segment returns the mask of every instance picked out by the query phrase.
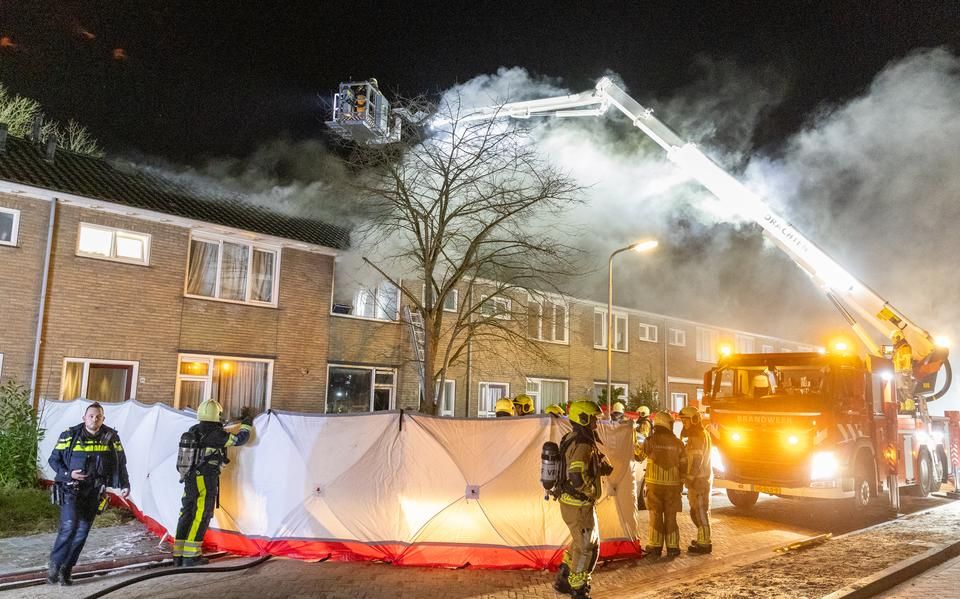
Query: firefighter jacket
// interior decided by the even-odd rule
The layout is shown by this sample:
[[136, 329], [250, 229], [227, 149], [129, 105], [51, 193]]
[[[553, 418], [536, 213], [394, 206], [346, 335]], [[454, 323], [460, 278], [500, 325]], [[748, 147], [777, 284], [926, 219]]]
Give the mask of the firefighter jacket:
[[201, 474], [214, 473], [218, 474], [229, 461], [226, 449], [233, 446], [243, 446], [248, 440], [253, 426], [246, 423], [242, 424], [238, 433], [234, 434], [226, 430], [220, 422], [200, 422], [189, 429], [200, 439], [201, 453], [197, 470]]
[[691, 429], [687, 437], [686, 450], [688, 466], [686, 472], [686, 486], [692, 491], [707, 492], [710, 488], [710, 479], [712, 474], [711, 459], [712, 442], [708, 431], [701, 425], [693, 425]]
[[[48, 464], [55, 473], [55, 482], [66, 485], [78, 494], [85, 495], [101, 492], [104, 487], [121, 488], [129, 488], [129, 481], [124, 450], [116, 430], [104, 425], [94, 434], [88, 432], [82, 422], [61, 433], [48, 460]], [[73, 480], [71, 473], [75, 470], [82, 470], [88, 477], [82, 481]]]
[[559, 501], [568, 505], [577, 506], [593, 505], [601, 495], [601, 465], [604, 459], [597, 446], [596, 438], [592, 430], [578, 426], [574, 426], [572, 431], [566, 434], [561, 442], [565, 467], [565, 477]]
[[670, 486], [682, 486], [687, 469], [687, 458], [685, 449], [682, 442], [669, 429], [659, 426], [655, 426], [652, 433], [644, 442], [642, 454], [647, 460], [645, 479], [646, 484], [650, 484]]

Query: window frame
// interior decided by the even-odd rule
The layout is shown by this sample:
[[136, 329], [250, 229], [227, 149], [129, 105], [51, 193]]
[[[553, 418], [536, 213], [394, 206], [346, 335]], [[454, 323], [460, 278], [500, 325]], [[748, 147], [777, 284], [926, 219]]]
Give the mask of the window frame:
[[[152, 235], [148, 233], [142, 233], [132, 230], [81, 221], [78, 225], [75, 256], [80, 257], [141, 266], [150, 266], [150, 257], [152, 241]], [[81, 249], [81, 236], [85, 228], [111, 233], [110, 256], [85, 251]], [[117, 243], [118, 233], [130, 237], [139, 238], [143, 244], [143, 260], [117, 256]]]
[[0, 206], [0, 213], [10, 214], [13, 218], [11, 232], [11, 237], [10, 241], [0, 241], [0, 246], [19, 247], [19, 228], [21, 216], [21, 210], [14, 208]]
[[509, 382], [489, 381], [478, 381], [478, 399], [477, 416], [480, 418], [492, 418], [496, 416], [495, 411], [495, 405], [490, 407], [494, 408], [489, 411], [482, 410], [484, 398], [484, 386], [501, 386], [506, 388], [506, 393], [500, 397], [510, 398], [510, 388], [511, 386]]
[[[453, 298], [453, 303], [454, 307], [451, 309], [446, 306], [446, 300], [442, 308], [442, 312], [458, 313], [459, 309], [459, 289], [452, 289], [445, 299]], [[421, 302], [425, 307], [426, 303], [426, 284], [421, 284]]]
[[[279, 287], [282, 251], [282, 247], [253, 242], [243, 238], [192, 231], [188, 241], [188, 247], [184, 277], [183, 296], [188, 298], [244, 305], [278, 308], [279, 299]], [[224, 243], [246, 246], [248, 252], [245, 300], [238, 300], [218, 297], [221, 291], [221, 272]], [[208, 296], [192, 294], [188, 291], [193, 241], [215, 244], [218, 245], [216, 280], [214, 288], [214, 296]], [[253, 282], [253, 258], [254, 250], [274, 254], [274, 272], [271, 293], [271, 302], [264, 302], [251, 299]]]
[[687, 345], [686, 340], [686, 330], [678, 328], [668, 328], [668, 341], [669, 345], [680, 347], [684, 347]]
[[[564, 393], [563, 402], [565, 406], [569, 401], [569, 381], [565, 379], [559, 379], [536, 377], [525, 377], [525, 393], [533, 399], [535, 406], [534, 413], [543, 413], [542, 396], [542, 382], [554, 382], [563, 383], [564, 387]], [[535, 382], [538, 386], [537, 391], [531, 391], [529, 387], [531, 382]]]
[[[528, 322], [527, 333], [528, 338], [541, 342], [558, 344], [563, 345], [569, 345], [570, 341], [569, 328], [570, 326], [569, 307], [565, 302], [552, 300], [548, 298], [544, 298], [540, 300], [532, 296], [528, 296], [527, 309], [527, 319], [531, 318], [530, 310], [531, 306], [536, 306], [537, 336], [531, 336], [529, 323]], [[564, 321], [562, 326], [563, 336], [563, 340], [551, 339], [545, 339], [543, 334], [544, 322], [543, 316], [545, 304], [549, 304], [553, 312], [552, 318], [550, 319], [551, 327], [555, 336], [557, 329], [557, 308], [563, 309], [563, 317]]]
[[[619, 383], [615, 381], [611, 381], [611, 388], [621, 388], [624, 390], [619, 401], [626, 403], [629, 396], [629, 383]], [[594, 387], [593, 391], [595, 400], [599, 401], [599, 392], [598, 387], [605, 388], [607, 383], [604, 381], [595, 381], [593, 383]]]
[[[594, 307], [594, 314], [593, 332], [594, 340], [594, 349], [607, 350], [608, 319], [606, 307]], [[613, 322], [615, 334], [619, 329], [621, 321], [625, 329], [623, 334], [624, 346], [622, 349], [617, 347], [615, 341], [612, 347], [612, 351], [624, 353], [629, 352], [629, 313], [615, 310], [613, 312]], [[596, 339], [596, 318], [598, 314], [602, 314], [602, 335], [601, 344], [598, 345]], [[616, 333], [614, 338], [616, 340]]]
[[[186, 409], [180, 407], [181, 381], [204, 382], [204, 391], [203, 396], [209, 398], [212, 393], [212, 383], [215, 360], [223, 360], [267, 363], [267, 369], [266, 392], [263, 411], [271, 410], [273, 380], [275, 360], [264, 358], [253, 358], [214, 354], [177, 353], [174, 405], [175, 410]], [[197, 362], [208, 362], [208, 371], [206, 375], [183, 375], [180, 371], [181, 362], [186, 361]]]
[[396, 295], [396, 309], [391, 317], [381, 318], [359, 314], [352, 314], [346, 315], [333, 313], [339, 316], [348, 316], [360, 319], [378, 322], [399, 322], [401, 303], [403, 299], [403, 292], [401, 288], [395, 285], [387, 279], [383, 279], [372, 289], [366, 286], [362, 286], [358, 288], [353, 297], [353, 311], [355, 312], [358, 307], [366, 302], [360, 299], [365, 294], [373, 293], [373, 303], [375, 313], [378, 306], [385, 305], [381, 300], [381, 292], [389, 287]]
[[[455, 415], [456, 403], [456, 379], [444, 379], [443, 384], [445, 386], [450, 385], [452, 389], [449, 395], [445, 391], [444, 398], [445, 402], [448, 397], [452, 398], [450, 410], [447, 410], [444, 405], [440, 405], [440, 416], [447, 417], [452, 417]], [[437, 380], [435, 395], [439, 394], [440, 382]]]
[[[671, 411], [678, 412], [684, 407], [689, 406], [689, 398], [688, 393], [684, 392], [671, 392]], [[682, 397], [683, 406], [682, 404], [679, 409], [675, 409], [677, 404], [676, 402], [679, 397]]]
[[[697, 336], [696, 361], [703, 363], [716, 364], [718, 357], [718, 347], [720, 339], [720, 330], [706, 327], [696, 327]], [[702, 345], [704, 341], [700, 338], [703, 336], [708, 336], [706, 348]], [[704, 356], [703, 349], [707, 349], [707, 354]]]
[[[652, 343], [658, 343], [659, 335], [659, 326], [643, 322], [638, 322], [638, 336], [639, 340]], [[649, 333], [652, 329], [653, 333], [652, 338], [650, 338]]]
[[139, 361], [85, 358], [69, 357], [64, 357], [61, 372], [60, 387], [58, 397], [58, 401], [64, 401], [64, 382], [66, 378], [67, 365], [70, 363], [79, 363], [83, 364], [83, 369], [81, 377], [80, 394], [77, 398], [87, 398], [88, 392], [88, 385], [90, 365], [95, 364], [122, 366], [132, 366], [130, 390], [130, 396], [123, 401], [131, 400], [135, 400], [137, 395], [137, 387], [139, 380]]
[[[497, 295], [493, 296], [481, 294], [481, 299], [479, 313], [482, 318], [494, 318], [504, 320], [510, 320], [512, 311], [512, 299]], [[489, 301], [493, 301], [493, 310], [490, 314], [485, 313], [483, 306]], [[507, 310], [497, 310], [497, 304], [505, 304]]]
[[737, 354], [751, 354], [755, 353], [756, 343], [756, 337], [745, 334], [737, 333], [735, 337], [735, 349]]
[[[371, 379], [370, 386], [370, 394], [367, 412], [348, 412], [348, 414], [367, 413], [376, 413], [373, 409], [377, 389], [390, 389], [390, 398], [388, 411], [396, 410], [397, 394], [397, 368], [392, 367], [374, 366], [368, 366], [352, 364], [327, 362], [326, 383], [324, 397], [323, 414], [336, 414], [328, 411], [328, 405], [330, 385], [330, 374], [331, 368], [336, 368], [362, 370], [366, 370], [370, 372]], [[376, 377], [379, 371], [391, 374], [393, 382], [389, 385], [376, 382]]]

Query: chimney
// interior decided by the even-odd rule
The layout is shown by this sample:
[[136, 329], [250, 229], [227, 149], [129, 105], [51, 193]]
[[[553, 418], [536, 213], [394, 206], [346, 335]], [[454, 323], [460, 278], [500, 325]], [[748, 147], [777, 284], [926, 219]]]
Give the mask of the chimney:
[[41, 142], [40, 138], [42, 123], [42, 117], [37, 117], [33, 120], [31, 130], [31, 134], [30, 138], [33, 143], [39, 145]]
[[4, 152], [6, 148], [6, 142], [8, 130], [8, 125], [5, 123], [0, 123], [0, 153]]
[[57, 144], [56, 136], [52, 135], [46, 140], [45, 153], [44, 159], [49, 162], [54, 162]]

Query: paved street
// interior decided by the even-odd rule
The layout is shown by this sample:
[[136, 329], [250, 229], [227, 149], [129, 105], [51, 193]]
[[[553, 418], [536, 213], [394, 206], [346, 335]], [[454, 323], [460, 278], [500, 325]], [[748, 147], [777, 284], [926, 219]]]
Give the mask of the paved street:
[[960, 556], [944, 563], [939, 566], [882, 594], [877, 595], [877, 599], [903, 599], [921, 597], [929, 597], [939, 599], [944, 599], [960, 595]]

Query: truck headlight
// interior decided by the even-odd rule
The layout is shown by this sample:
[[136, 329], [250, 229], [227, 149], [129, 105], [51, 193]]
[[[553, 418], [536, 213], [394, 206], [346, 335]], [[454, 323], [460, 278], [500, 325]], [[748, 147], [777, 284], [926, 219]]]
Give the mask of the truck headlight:
[[828, 480], [835, 479], [839, 470], [839, 466], [834, 453], [830, 451], [818, 452], [813, 455], [811, 462], [811, 469], [810, 476], [811, 480]]
[[713, 469], [719, 472], [725, 472], [725, 466], [723, 462], [721, 454], [716, 446], [712, 446], [710, 454], [711, 461], [711, 465]]

